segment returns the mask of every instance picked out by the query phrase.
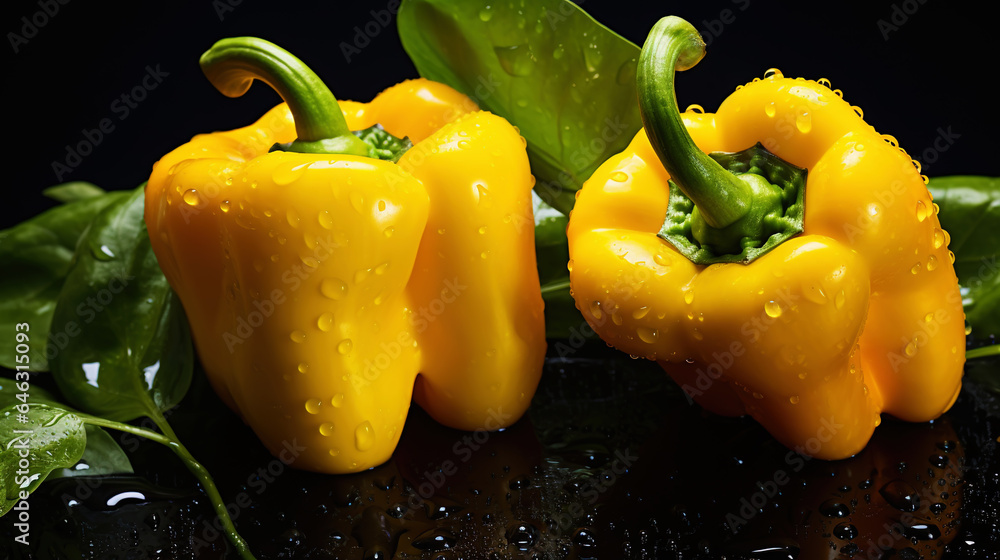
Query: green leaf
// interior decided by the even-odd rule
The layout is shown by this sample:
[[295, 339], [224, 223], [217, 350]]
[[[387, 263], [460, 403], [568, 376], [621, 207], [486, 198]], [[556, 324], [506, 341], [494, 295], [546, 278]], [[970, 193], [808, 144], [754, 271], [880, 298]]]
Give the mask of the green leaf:
[[[133, 473], [132, 465], [125, 453], [111, 435], [98, 426], [86, 425], [86, 448], [80, 462], [67, 468], [54, 470], [48, 478], [85, 475], [127, 473]], [[74, 412], [71, 408], [57, 400], [52, 394], [40, 387], [33, 384], [24, 392], [18, 390], [16, 381], [0, 377], [0, 409], [19, 404], [23, 402], [17, 395], [27, 393], [27, 403], [46, 405], [54, 409], [61, 409]]]
[[1000, 335], [1000, 265], [996, 262], [1000, 248], [1000, 178], [965, 176], [951, 176], [931, 179], [928, 187], [940, 209], [939, 217], [942, 227], [950, 234], [951, 240], [949, 247], [956, 255], [955, 268], [961, 286], [966, 315], [976, 337], [983, 338], [990, 334]]
[[59, 387], [70, 403], [85, 412], [118, 421], [126, 421], [171, 407], [181, 400], [190, 383], [193, 361], [191, 342], [186, 321], [180, 303], [161, 272], [151, 247], [143, 218], [144, 208], [143, 188], [139, 187], [130, 196], [107, 207], [96, 217], [78, 245], [74, 262], [57, 302], [53, 323], [78, 333], [70, 338], [52, 361], [52, 372]]
[[89, 182], [70, 182], [46, 188], [42, 192], [43, 195], [60, 202], [67, 203], [100, 196], [107, 193], [103, 189]]
[[376, 124], [369, 128], [353, 132], [354, 135], [358, 137], [372, 148], [373, 155], [379, 159], [395, 162], [399, 160], [406, 151], [413, 147], [412, 142], [407, 138], [397, 138], [384, 129], [381, 124]]
[[118, 474], [130, 474], [134, 472], [128, 457], [113, 437], [101, 427], [88, 424], [85, 426], [86, 436], [86, 447], [81, 458], [76, 464], [69, 467], [52, 471], [48, 478], [52, 479], [79, 476], [88, 476]]
[[[35, 490], [51, 471], [72, 466], [78, 462], [83, 455], [86, 444], [86, 433], [83, 423], [79, 417], [67, 411], [38, 404], [27, 406], [11, 406], [0, 411], [0, 489], [2, 500], [0, 504], [0, 515], [5, 514], [29, 493]], [[22, 469], [22, 460], [27, 461], [27, 469]], [[26, 451], [27, 457], [19, 456]], [[24, 430], [31, 433], [17, 433]]]
[[533, 205], [535, 225], [535, 247], [537, 264], [545, 308], [546, 337], [551, 338], [568, 338], [582, 334], [585, 320], [576, 307], [574, 301], [569, 292], [569, 276], [567, 266], [569, 256], [566, 230], [568, 223], [567, 217], [544, 202], [537, 194], [533, 194]]
[[531, 168], [538, 181], [535, 188], [543, 200], [566, 215], [573, 206], [575, 192], [602, 162], [623, 150], [641, 127], [634, 76], [640, 48], [600, 24], [569, 0], [539, 0], [521, 3], [516, 10], [493, 0], [403, 0], [398, 15], [398, 29], [404, 48], [422, 76], [449, 85], [473, 98], [483, 108], [501, 116], [517, 126], [526, 139]]
[[[29, 364], [31, 372], [48, 370], [47, 346], [55, 303], [69, 269], [77, 242], [94, 217], [107, 206], [126, 197], [127, 193], [115, 192], [66, 204], [47, 211], [10, 229], [0, 231], [0, 267], [4, 272], [0, 277], [0, 339], [13, 340], [17, 323], [30, 324]], [[15, 369], [15, 346], [11, 344], [0, 344], [0, 366]], [[68, 335], [58, 329], [54, 336], [57, 344]]]

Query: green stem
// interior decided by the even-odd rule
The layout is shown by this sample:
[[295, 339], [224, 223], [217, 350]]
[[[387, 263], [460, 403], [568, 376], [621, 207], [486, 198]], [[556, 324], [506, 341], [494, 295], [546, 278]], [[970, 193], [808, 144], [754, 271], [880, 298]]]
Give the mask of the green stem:
[[705, 54], [705, 44], [698, 32], [689, 22], [674, 16], [663, 17], [653, 28], [642, 49], [637, 69], [637, 83], [640, 112], [646, 133], [659, 158], [675, 183], [686, 196], [692, 200], [709, 226], [716, 228], [723, 228], [737, 221], [749, 211], [752, 204], [751, 188], [699, 149], [689, 135], [680, 115], [676, 99], [674, 83], [675, 71], [683, 71], [694, 67]]
[[967, 351], [966, 355], [966, 359], [975, 359], [985, 357], [996, 356], [1000, 355], [1000, 344], [994, 344], [994, 345], [977, 348]]
[[227, 510], [226, 505], [212, 478], [204, 466], [198, 462], [181, 442], [160, 410], [150, 401], [148, 408], [150, 417], [168, 439], [167, 445], [182, 461], [199, 482], [208, 496], [229, 540], [244, 560], [256, 560], [247, 544], [239, 534]]
[[239, 97], [249, 89], [254, 79], [260, 80], [276, 90], [289, 107], [293, 115], [298, 139], [284, 149], [307, 153], [336, 153], [369, 156], [369, 146], [352, 134], [333, 94], [316, 74], [294, 55], [272, 43], [255, 37], [234, 37], [220, 40], [201, 56], [200, 65], [207, 78], [220, 92], [229, 97]]
[[127, 424], [85, 414], [81, 413], [74, 413], [86, 424], [108, 428], [137, 435], [164, 445], [169, 445], [172, 441], [162, 434]]
[[549, 283], [541, 287], [540, 291], [543, 295], [547, 293], [554, 292], [571, 287], [570, 286], [570, 281], [568, 280], [559, 282]]

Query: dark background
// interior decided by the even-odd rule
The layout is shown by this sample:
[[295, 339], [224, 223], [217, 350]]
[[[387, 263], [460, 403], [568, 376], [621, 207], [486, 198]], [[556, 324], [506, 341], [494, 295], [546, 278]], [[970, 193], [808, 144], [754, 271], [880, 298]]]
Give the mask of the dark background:
[[[43, 188], [59, 182], [51, 164], [66, 159], [66, 147], [84, 140], [84, 129], [94, 129], [102, 119], [110, 118], [115, 127], [63, 180], [87, 180], [109, 189], [132, 188], [146, 179], [154, 161], [195, 134], [246, 125], [280, 100], [269, 88], [257, 86], [237, 101], [222, 97], [202, 76], [196, 60], [216, 40], [227, 36], [256, 35], [274, 41], [304, 59], [342, 99], [368, 100], [387, 86], [417, 75], [396, 36], [394, 19], [348, 62], [339, 45], [354, 41], [356, 29], [375, 19], [372, 13], [396, 6], [396, 1], [297, 3], [247, 0], [181, 1], [158, 7], [153, 3], [69, 1], [14, 53], [9, 33], [22, 34], [23, 20], [42, 10], [38, 1], [5, 1], [2, 18], [5, 85], [3, 103], [7, 136], [5, 201], [0, 228], [8, 227], [54, 204], [38, 194]], [[997, 174], [993, 156], [998, 115], [995, 82], [999, 49], [996, 45], [997, 8], [966, 0], [877, 0], [853, 7], [831, 2], [766, 2], [762, 0], [720, 0], [659, 3], [634, 0], [587, 0], [581, 5], [604, 24], [639, 44], [658, 16], [673, 14], [689, 19], [707, 37], [708, 55], [696, 69], [684, 75], [678, 86], [681, 107], [697, 102], [712, 112], [735, 87], [776, 66], [788, 76], [830, 79], [880, 132], [893, 134], [917, 160], [944, 130], [960, 136], [933, 164], [924, 163], [929, 175]], [[111, 104], [141, 82], [149, 66], [170, 74], [124, 118]]]

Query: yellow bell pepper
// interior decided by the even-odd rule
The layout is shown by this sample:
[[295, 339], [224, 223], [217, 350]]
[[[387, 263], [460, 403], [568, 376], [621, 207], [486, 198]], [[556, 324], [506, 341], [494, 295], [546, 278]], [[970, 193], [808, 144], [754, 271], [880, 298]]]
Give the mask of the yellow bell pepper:
[[[165, 274], [184, 305], [203, 367], [219, 396], [247, 422], [274, 455], [294, 447], [296, 467], [327, 473], [358, 472], [386, 461], [397, 445], [412, 397], [434, 418], [453, 428], [495, 430], [512, 424], [525, 412], [537, 385], [545, 350], [544, 326], [531, 227], [531, 177], [522, 137], [505, 119], [480, 111], [470, 99], [444, 85], [417, 79], [389, 88], [369, 104], [337, 101], [322, 82], [296, 58], [265, 40], [238, 38], [220, 41], [202, 57], [202, 67], [215, 86], [232, 98], [246, 92], [254, 78], [272, 85], [286, 100], [248, 128], [199, 136], [163, 157], [155, 166], [146, 190], [146, 220], [154, 251]], [[350, 132], [379, 123], [385, 128], [365, 131], [370, 144]], [[389, 134], [417, 143], [393, 163], [403, 142]]]
[[[638, 68], [638, 86], [644, 126], [626, 150], [604, 163], [580, 190], [568, 229], [572, 294], [588, 322], [606, 342], [632, 355], [657, 360], [688, 394], [708, 410], [727, 415], [750, 414], [784, 445], [820, 458], [838, 460], [863, 449], [884, 412], [914, 423], [934, 419], [949, 409], [959, 393], [965, 355], [964, 314], [947, 238], [917, 165], [890, 137], [880, 135], [828, 83], [786, 78], [776, 71], [737, 89], [713, 115], [696, 111], [678, 112], [673, 87], [674, 71], [692, 68], [704, 54], [704, 43], [690, 24], [673, 16], [658, 23], [644, 46]], [[805, 175], [804, 195], [789, 177]]]

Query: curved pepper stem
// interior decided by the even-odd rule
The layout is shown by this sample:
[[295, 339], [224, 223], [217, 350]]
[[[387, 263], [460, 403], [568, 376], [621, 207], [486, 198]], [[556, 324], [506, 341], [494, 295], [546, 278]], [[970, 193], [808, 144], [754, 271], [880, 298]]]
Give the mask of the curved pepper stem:
[[286, 150], [305, 153], [325, 153], [370, 156], [370, 147], [351, 132], [333, 94], [317, 75], [295, 56], [271, 42], [253, 37], [234, 37], [220, 40], [201, 56], [200, 65], [205, 75], [220, 92], [229, 97], [239, 97], [249, 89], [254, 79], [260, 80], [276, 90], [289, 107], [294, 119], [298, 138], [290, 144], [282, 147]]
[[674, 83], [675, 71], [684, 71], [693, 67], [705, 56], [705, 44], [698, 32], [689, 22], [674, 16], [663, 18], [654, 26], [642, 48], [637, 70], [638, 97], [643, 124], [650, 141], [665, 168], [682, 192], [692, 200], [709, 226], [716, 228], [723, 228], [735, 222], [749, 211], [752, 205], [752, 195], [750, 186], [725, 169], [697, 147], [691, 138], [681, 118], [676, 99]]

